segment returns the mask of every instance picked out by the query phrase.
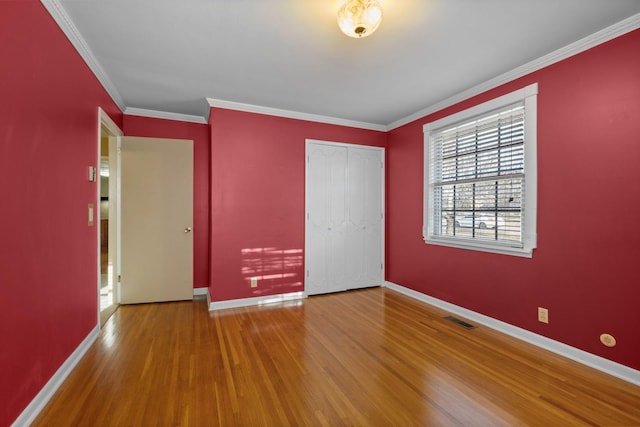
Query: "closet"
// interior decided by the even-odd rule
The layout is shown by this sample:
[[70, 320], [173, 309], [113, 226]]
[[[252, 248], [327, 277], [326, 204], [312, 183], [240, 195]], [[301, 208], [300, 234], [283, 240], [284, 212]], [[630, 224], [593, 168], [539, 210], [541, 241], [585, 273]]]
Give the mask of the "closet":
[[320, 294], [383, 285], [384, 275], [384, 148], [310, 140], [306, 140], [306, 175], [305, 278], [305, 290], [308, 295]]

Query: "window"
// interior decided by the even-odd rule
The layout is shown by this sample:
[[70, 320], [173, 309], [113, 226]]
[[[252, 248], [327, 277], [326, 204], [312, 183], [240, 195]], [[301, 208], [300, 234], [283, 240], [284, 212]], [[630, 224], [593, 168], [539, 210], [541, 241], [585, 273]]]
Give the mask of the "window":
[[529, 257], [536, 246], [537, 177], [536, 134], [537, 83], [522, 89], [428, 124], [424, 125], [425, 171], [424, 236], [426, 243]]

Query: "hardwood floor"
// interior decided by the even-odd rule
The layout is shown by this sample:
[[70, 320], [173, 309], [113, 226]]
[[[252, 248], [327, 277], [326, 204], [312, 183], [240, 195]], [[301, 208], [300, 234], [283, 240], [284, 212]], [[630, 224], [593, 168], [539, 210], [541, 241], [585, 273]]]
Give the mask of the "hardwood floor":
[[232, 309], [209, 313], [204, 299], [187, 302], [122, 306], [107, 322], [98, 339], [37, 419], [34, 426], [325, 426], [507, 426], [640, 425], [640, 388], [481, 326], [470, 331], [441, 318], [448, 314], [382, 287], [316, 297], [278, 305]]

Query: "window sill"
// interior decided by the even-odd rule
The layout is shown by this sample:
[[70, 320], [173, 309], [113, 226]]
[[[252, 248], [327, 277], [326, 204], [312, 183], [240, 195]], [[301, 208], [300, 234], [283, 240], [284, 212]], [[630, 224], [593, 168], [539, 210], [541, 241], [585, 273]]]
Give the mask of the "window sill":
[[511, 247], [506, 245], [494, 244], [484, 242], [442, 237], [429, 236], [424, 239], [427, 244], [457, 248], [461, 249], [508, 255], [528, 258], [532, 258], [533, 247], [529, 248]]

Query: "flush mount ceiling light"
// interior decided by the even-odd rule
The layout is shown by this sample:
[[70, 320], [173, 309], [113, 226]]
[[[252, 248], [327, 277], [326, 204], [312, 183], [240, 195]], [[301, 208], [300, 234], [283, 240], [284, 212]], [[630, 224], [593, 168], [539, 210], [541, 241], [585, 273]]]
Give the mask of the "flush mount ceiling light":
[[382, 18], [382, 8], [377, 0], [347, 0], [339, 10], [337, 20], [340, 28], [345, 35], [355, 38], [360, 38], [369, 36], [377, 29], [381, 22]]

